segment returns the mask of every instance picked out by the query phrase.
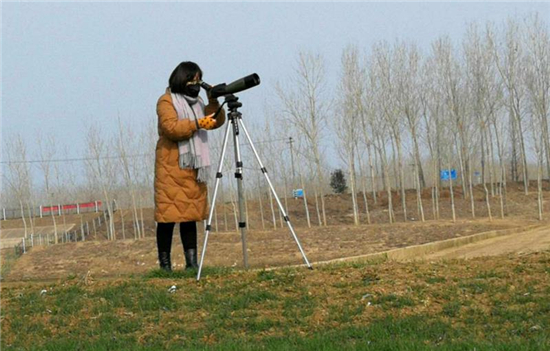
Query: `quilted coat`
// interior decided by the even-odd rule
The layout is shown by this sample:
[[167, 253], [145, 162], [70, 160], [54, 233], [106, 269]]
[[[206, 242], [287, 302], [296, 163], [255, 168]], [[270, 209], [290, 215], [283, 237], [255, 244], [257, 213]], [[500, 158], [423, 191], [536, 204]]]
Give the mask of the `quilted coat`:
[[[177, 113], [173, 105], [169, 89], [165, 94], [160, 97], [157, 103], [158, 127], [159, 139], [156, 146], [154, 192], [155, 206], [155, 221], [162, 223], [199, 221], [207, 219], [208, 213], [207, 188], [206, 184], [197, 182], [197, 169], [180, 169], [178, 161], [179, 155], [177, 142], [182, 140], [189, 139], [197, 129], [196, 122], [188, 120], [178, 120]], [[219, 107], [217, 99], [209, 99], [209, 103], [205, 108], [205, 116], [216, 112]], [[226, 118], [223, 110], [218, 114], [216, 129], [224, 124]], [[217, 167], [213, 163], [212, 167]]]

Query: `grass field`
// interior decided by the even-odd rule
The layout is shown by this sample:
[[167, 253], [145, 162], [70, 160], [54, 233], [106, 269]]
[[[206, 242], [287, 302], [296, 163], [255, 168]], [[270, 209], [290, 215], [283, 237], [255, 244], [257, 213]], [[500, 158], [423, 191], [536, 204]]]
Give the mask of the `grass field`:
[[18, 257], [17, 256], [15, 252], [14, 248], [6, 248], [8, 249], [4, 249], [0, 250], [0, 276], [3, 279], [8, 275], [16, 261]]
[[[177, 271], [170, 275], [157, 271], [114, 280], [72, 276], [54, 283], [22, 282], [4, 285], [2, 291], [2, 350], [313, 350], [550, 350], [550, 251], [540, 253], [461, 260], [407, 263], [385, 262], [344, 263], [321, 266], [312, 271], [300, 268], [269, 271], [239, 271], [226, 268], [205, 270], [202, 281], [196, 283], [192, 272]], [[172, 294], [168, 291], [173, 284], [178, 288]]]
[[[1, 350], [389, 350], [550, 350], [550, 222], [536, 220], [535, 192], [527, 196], [510, 186], [507, 217], [490, 220], [484, 217], [482, 196], [477, 199], [478, 218], [472, 219], [468, 213], [469, 201], [457, 197], [458, 221], [450, 222], [448, 201], [441, 220], [387, 223], [383, 197], [371, 210], [372, 224], [352, 225], [348, 198], [331, 196], [328, 208], [329, 226], [307, 228], [300, 202], [289, 201], [290, 214], [296, 221], [300, 239], [311, 262], [351, 257], [443, 240], [463, 237], [494, 230], [518, 230], [513, 234], [483, 241], [483, 245], [452, 248], [457, 252], [438, 252], [426, 262], [351, 262], [317, 266], [313, 271], [300, 268], [246, 271], [239, 270], [241, 256], [239, 235], [232, 230], [213, 233], [202, 281], [197, 283], [192, 272], [176, 271], [172, 276], [152, 269], [157, 266], [152, 211], [146, 211], [146, 239], [106, 241], [98, 234], [97, 240], [33, 248], [16, 260], [12, 250], [0, 252], [1, 275]], [[259, 268], [300, 264], [302, 260], [286, 228], [267, 226], [269, 230], [261, 230], [260, 213], [250, 205], [249, 251], [252, 266]], [[180, 268], [183, 260], [179, 238], [174, 235], [173, 262]], [[2, 223], [4, 228], [18, 228], [19, 223]], [[477, 256], [485, 257], [464, 260], [448, 258]], [[410, 213], [415, 218], [413, 202]]]

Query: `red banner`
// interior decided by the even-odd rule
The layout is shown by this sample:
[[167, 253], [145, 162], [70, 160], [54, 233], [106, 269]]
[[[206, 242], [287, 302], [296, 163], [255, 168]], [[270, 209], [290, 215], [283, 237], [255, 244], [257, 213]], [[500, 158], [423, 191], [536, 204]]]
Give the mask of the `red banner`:
[[[68, 210], [80, 208], [95, 208], [97, 202], [98, 209], [102, 204], [101, 200], [96, 202], [92, 202], [76, 204], [71, 204], [63, 205], [61, 206], [61, 210]], [[57, 206], [43, 206], [42, 209], [42, 213], [46, 212], [55, 211], [59, 212], [59, 205], [55, 205]]]

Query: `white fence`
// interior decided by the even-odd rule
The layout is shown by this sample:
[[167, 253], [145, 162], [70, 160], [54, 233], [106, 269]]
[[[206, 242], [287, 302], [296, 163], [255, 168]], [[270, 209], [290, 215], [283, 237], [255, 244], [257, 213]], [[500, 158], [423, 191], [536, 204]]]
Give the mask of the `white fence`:
[[102, 201], [95, 201], [93, 202], [79, 203], [73, 204], [55, 205], [34, 207], [30, 208], [24, 207], [23, 210], [21, 208], [11, 209], [2, 208], [0, 220], [17, 219], [23, 216], [27, 218], [31, 217], [38, 218], [42, 218], [47, 216], [56, 215], [58, 216], [70, 214], [78, 214], [103, 211], [103, 205]]
[[[109, 219], [109, 215], [107, 210], [105, 210], [102, 215], [99, 216], [90, 221], [80, 223], [80, 225], [76, 224], [71, 230], [63, 230], [57, 232], [57, 244], [72, 242], [86, 241], [90, 236], [97, 237], [97, 233], [105, 223], [107, 223]], [[56, 233], [46, 233], [40, 234], [32, 233], [27, 237], [20, 238], [18, 242], [14, 247], [16, 256], [19, 257], [33, 247], [38, 246], [47, 246], [56, 244]]]

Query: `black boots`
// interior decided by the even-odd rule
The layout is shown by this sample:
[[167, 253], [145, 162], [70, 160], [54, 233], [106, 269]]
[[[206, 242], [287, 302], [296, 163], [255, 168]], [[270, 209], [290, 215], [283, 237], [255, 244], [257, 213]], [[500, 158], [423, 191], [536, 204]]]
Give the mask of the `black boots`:
[[[192, 221], [193, 222], [180, 222], [180, 237], [183, 245], [186, 264], [186, 269], [198, 269], [197, 256], [197, 235], [196, 222]], [[157, 223], [157, 245], [160, 268], [168, 272], [172, 271], [170, 254], [171, 250], [173, 232], [175, 223], [161, 223]]]
[[170, 253], [168, 252], [159, 252], [159, 260], [160, 268], [168, 272], [170, 272], [172, 271], [171, 266], [171, 262]]
[[184, 252], [186, 263], [186, 269], [198, 269], [197, 256], [197, 250], [195, 249], [186, 249], [188, 250], [184, 250]]
[[[197, 250], [195, 249], [187, 249], [189, 250], [184, 250], [184, 254], [186, 263], [186, 269], [198, 269]], [[170, 252], [159, 252], [159, 260], [160, 268], [168, 272], [172, 272]]]

